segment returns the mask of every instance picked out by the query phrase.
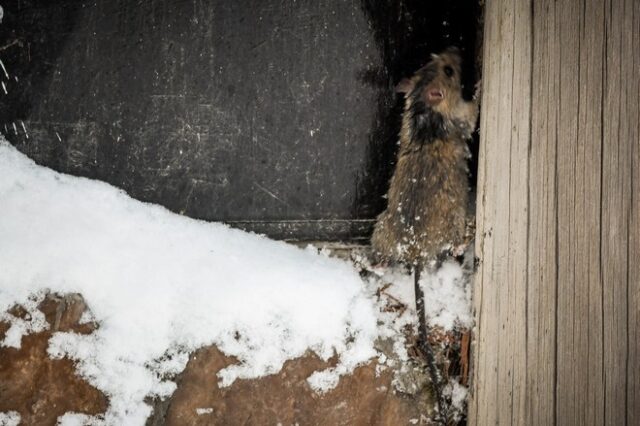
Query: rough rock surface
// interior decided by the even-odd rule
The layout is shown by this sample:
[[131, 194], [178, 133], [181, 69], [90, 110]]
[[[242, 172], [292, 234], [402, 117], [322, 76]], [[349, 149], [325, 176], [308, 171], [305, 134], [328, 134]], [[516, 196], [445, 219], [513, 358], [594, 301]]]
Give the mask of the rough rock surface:
[[[313, 372], [331, 366], [311, 354], [287, 362], [279, 373], [256, 380], [239, 380], [227, 388], [218, 388], [216, 372], [235, 361], [213, 347], [207, 347], [193, 353], [185, 370], [177, 379], [178, 388], [170, 398], [164, 401], [149, 401], [155, 408], [147, 423], [151, 425], [294, 425], [399, 425], [424, 424], [427, 412], [433, 405], [426, 390], [419, 390], [411, 395], [395, 392], [392, 383], [394, 373], [391, 368], [381, 369], [375, 361], [356, 369], [353, 374], [343, 377], [336, 388], [322, 395], [311, 390], [306, 381]], [[18, 411], [24, 425], [55, 425], [58, 417], [67, 412], [94, 414], [104, 413], [109, 401], [103, 394], [76, 375], [73, 363], [69, 359], [51, 360], [47, 354], [48, 341], [54, 331], [73, 331], [79, 333], [92, 333], [95, 325], [78, 323], [86, 307], [79, 295], [60, 297], [49, 295], [39, 306], [50, 325], [48, 330], [23, 337], [20, 349], [0, 347], [0, 412]], [[29, 314], [20, 307], [15, 307], [9, 312], [16, 317], [25, 318]], [[6, 323], [0, 322], [0, 339], [8, 328]]]
[[[90, 324], [79, 325], [78, 321], [85, 307], [80, 297], [71, 296], [63, 299], [49, 297], [38, 307], [45, 315], [50, 326], [48, 330], [23, 337], [20, 349], [0, 347], [0, 412], [17, 411], [20, 415], [22, 425], [55, 425], [58, 417], [69, 411], [90, 414], [97, 414], [106, 411], [108, 402], [106, 397], [75, 374], [73, 362], [67, 359], [53, 360], [47, 354], [48, 341], [54, 331], [72, 331], [80, 333], [89, 333], [93, 330]], [[19, 307], [15, 307], [9, 312], [16, 317], [23, 317], [28, 314]], [[0, 337], [3, 337], [8, 327], [6, 323], [0, 323]]]
[[278, 374], [255, 380], [240, 380], [228, 388], [218, 388], [216, 372], [232, 362], [215, 348], [210, 347], [199, 350], [192, 357], [180, 380], [177, 390], [169, 401], [168, 409], [163, 420], [155, 424], [178, 425], [278, 425], [408, 425], [413, 418], [415, 423], [420, 417], [420, 404], [417, 397], [404, 396], [394, 392], [392, 384], [392, 371], [388, 369], [377, 374], [375, 361], [356, 369], [352, 375], [343, 377], [336, 388], [322, 395], [315, 394], [305, 381], [314, 371], [325, 368], [329, 365], [312, 355], [289, 361]]

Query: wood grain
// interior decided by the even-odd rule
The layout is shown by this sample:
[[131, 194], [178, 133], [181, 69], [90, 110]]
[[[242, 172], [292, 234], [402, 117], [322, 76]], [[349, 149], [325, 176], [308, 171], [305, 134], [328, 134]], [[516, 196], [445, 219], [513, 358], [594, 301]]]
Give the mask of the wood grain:
[[640, 2], [636, 0], [610, 0], [520, 1], [500, 0], [487, 2], [485, 11], [483, 89], [479, 170], [476, 247], [480, 260], [474, 290], [477, 325], [474, 350], [474, 377], [469, 416], [470, 424], [583, 425], [635, 425], [640, 417], [640, 271], [640, 139]]

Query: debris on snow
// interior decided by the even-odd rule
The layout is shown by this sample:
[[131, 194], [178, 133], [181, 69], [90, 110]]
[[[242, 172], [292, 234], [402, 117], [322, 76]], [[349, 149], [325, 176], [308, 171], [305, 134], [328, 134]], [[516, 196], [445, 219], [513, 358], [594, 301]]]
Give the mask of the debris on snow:
[[[439, 269], [432, 273], [423, 272], [419, 281], [424, 293], [426, 322], [429, 327], [438, 328], [446, 332], [458, 329], [471, 329], [474, 321], [471, 308], [471, 289], [468, 277], [465, 273], [462, 266], [452, 259], [443, 263]], [[408, 316], [402, 325], [410, 323], [415, 324], [415, 308], [414, 281], [413, 274], [409, 272], [403, 267], [376, 269], [372, 268], [362, 256], [355, 258], [356, 263], [371, 271], [373, 275], [370, 279], [374, 285], [382, 289], [381, 294], [394, 310], [405, 309]], [[401, 317], [405, 317], [403, 310]]]

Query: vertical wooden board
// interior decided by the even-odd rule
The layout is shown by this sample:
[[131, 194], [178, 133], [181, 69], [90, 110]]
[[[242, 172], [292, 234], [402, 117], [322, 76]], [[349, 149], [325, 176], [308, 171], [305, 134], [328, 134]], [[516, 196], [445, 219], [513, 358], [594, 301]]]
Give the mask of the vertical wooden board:
[[476, 304], [478, 327], [478, 349], [476, 353], [476, 378], [471, 406], [470, 422], [477, 424], [493, 424], [524, 423], [526, 415], [527, 355], [526, 305], [527, 287], [521, 284], [526, 281], [527, 265], [527, 199], [528, 157], [530, 130], [531, 54], [531, 4], [527, 2], [507, 2], [487, 3], [484, 44], [493, 53], [484, 55], [484, 86], [481, 137], [486, 143], [481, 143], [478, 204], [477, 246], [484, 256], [476, 280]]
[[[497, 368], [497, 356], [493, 341], [482, 331], [488, 329], [496, 329], [497, 317], [493, 314], [498, 310], [496, 289], [484, 284], [488, 281], [486, 270], [489, 266], [483, 260], [493, 258], [493, 237], [490, 227], [492, 222], [490, 202], [494, 196], [495, 189], [485, 184], [494, 180], [495, 169], [489, 166], [489, 159], [494, 157], [498, 148], [496, 143], [480, 143], [477, 215], [478, 220], [476, 230], [476, 253], [482, 253], [478, 270], [474, 282], [474, 288], [477, 332], [474, 359], [475, 375], [471, 400], [469, 417], [470, 423], [479, 425], [488, 424], [490, 412], [495, 416], [497, 387], [494, 375]], [[498, 123], [497, 107], [499, 96], [498, 80], [486, 77], [483, 83], [481, 125], [481, 140], [486, 140], [487, 135], [496, 135]], [[488, 52], [490, 47], [497, 42], [500, 15], [498, 2], [490, 2], [485, 5], [484, 52]], [[497, 74], [499, 55], [485, 55], [483, 59], [483, 76], [491, 76]]]
[[576, 160], [578, 141], [577, 126], [579, 82], [576, 77], [579, 73], [579, 64], [581, 15], [579, 4], [575, 2], [562, 2], [557, 4], [555, 14], [557, 20], [561, 20], [555, 49], [559, 54], [559, 62], [555, 71], [560, 84], [559, 96], [556, 101], [559, 105], [557, 129], [557, 200], [558, 204], [557, 221], [558, 236], [557, 241], [557, 331], [556, 338], [558, 366], [564, 368], [565, 380], [558, 384], [556, 405], [572, 416], [575, 423], [584, 422], [584, 405], [572, 398], [573, 393], [581, 381], [583, 375], [577, 358], [585, 355], [574, 349], [574, 345], [587, 344], [579, 330], [575, 330], [576, 322], [574, 318], [575, 306], [575, 256], [579, 248], [577, 243], [575, 226], [577, 213], [575, 209], [576, 183]]
[[[514, 31], [514, 39], [512, 120], [510, 161], [509, 216], [509, 259], [507, 281], [509, 288], [509, 315], [508, 324], [510, 331], [507, 345], [512, 352], [511, 409], [511, 424], [526, 424], [527, 364], [527, 342], [526, 323], [527, 285], [527, 265], [528, 223], [527, 219], [528, 205], [528, 155], [531, 142], [531, 116], [530, 105], [532, 56], [531, 47], [531, 31]], [[520, 1], [515, 4], [514, 28], [531, 28], [531, 1]]]
[[627, 424], [632, 426], [640, 417], [640, 108], [638, 100], [640, 96], [640, 2], [636, 0], [628, 0], [632, 4], [631, 11], [626, 13], [626, 17], [631, 16], [632, 28], [631, 44], [630, 49], [632, 59], [630, 64], [631, 70], [631, 79], [627, 88], [629, 96], [627, 97], [628, 119], [626, 123], [629, 133], [629, 141], [631, 145], [631, 180], [630, 201], [628, 258], [627, 303], [628, 318], [627, 323], [627, 333], [628, 351], [626, 360], [627, 370], [626, 396], [627, 418]]
[[[572, 227], [558, 226], [558, 242], [574, 239], [573, 247], [574, 253], [570, 258], [565, 252], [559, 252], [558, 298], [560, 302], [573, 299], [572, 311], [564, 311], [568, 306], [564, 303], [558, 306], [557, 343], [558, 347], [556, 420], [558, 424], [602, 424], [603, 420], [602, 305], [602, 291], [600, 271], [600, 219], [601, 137], [602, 73], [602, 18], [594, 2], [584, 2], [577, 16], [585, 17], [580, 21], [578, 115], [574, 202], [575, 220], [575, 234], [571, 234]], [[570, 179], [558, 182], [562, 192], [570, 183]], [[572, 142], [562, 138], [559, 143], [563, 151], [566, 144]], [[569, 268], [573, 268], [573, 281], [567, 281]], [[574, 266], [567, 262], [574, 257]], [[571, 18], [564, 15], [563, 22]], [[569, 124], [561, 123], [562, 128]]]
[[[478, 252], [483, 260], [476, 285], [478, 317], [477, 381], [471, 405], [471, 424], [479, 424], [635, 424], [640, 416], [640, 259], [640, 116], [638, 104], [640, 97], [640, 2], [633, 0], [570, 0], [559, 2], [548, 0], [533, 1], [529, 23], [520, 17], [527, 6], [506, 0], [489, 3], [486, 16], [484, 84], [479, 191]], [[514, 10], [513, 34], [504, 31], [505, 18]], [[527, 50], [523, 27], [531, 30], [531, 51]], [[503, 167], [508, 151], [509, 173], [493, 170]], [[526, 74], [526, 56], [530, 55], [531, 74]], [[521, 211], [526, 211], [524, 227], [519, 220]], [[505, 107], [510, 104], [511, 115], [504, 117]], [[530, 115], [530, 136], [525, 133]], [[526, 146], [528, 157], [520, 153]], [[523, 258], [522, 243], [527, 248]]]
[[[484, 396], [484, 392], [478, 392], [485, 384], [485, 341], [478, 331], [487, 319], [483, 314], [483, 307], [485, 302], [482, 281], [482, 262], [474, 275], [473, 296], [473, 307], [476, 327], [475, 334], [472, 344], [472, 370], [473, 378], [470, 388], [470, 394], [468, 406], [468, 413], [469, 423], [478, 424], [479, 402], [479, 394]], [[486, 168], [487, 144], [481, 142], [479, 146], [478, 159], [478, 180], [476, 198], [476, 225], [475, 254], [486, 253], [485, 246], [486, 234], [484, 230], [484, 214], [486, 202], [486, 190], [484, 186], [487, 172]], [[484, 15], [489, 18], [484, 20], [483, 35], [483, 50], [486, 50], [486, 39], [495, 22], [492, 3], [486, 5]], [[490, 102], [491, 89], [493, 82], [487, 79], [483, 83], [484, 89], [481, 96], [482, 106], [486, 102]], [[493, 69], [495, 59], [483, 54], [482, 71], [483, 75]], [[489, 116], [485, 113], [480, 113], [480, 129], [487, 129], [489, 125]]]
[[628, 62], [633, 61], [633, 55], [625, 55], [623, 48], [623, 41], [632, 30], [631, 25], [626, 26], [624, 0], [611, 0], [605, 11], [606, 33], [603, 116], [602, 165], [602, 257], [603, 308], [604, 368], [604, 418], [607, 425], [625, 424], [626, 406], [627, 306], [626, 302], [627, 278], [628, 227], [629, 221], [631, 157], [630, 152], [631, 143], [624, 131], [625, 124], [629, 119], [626, 108], [627, 91], [625, 87], [634, 78], [626, 72], [629, 67]]
[[585, 273], [582, 278], [576, 277], [576, 284], [584, 283], [588, 285], [575, 291], [584, 291], [589, 296], [587, 310], [576, 310], [575, 317], [583, 327], [587, 325], [588, 343], [587, 348], [575, 348], [579, 350], [586, 350], [588, 361], [583, 367], [587, 381], [586, 394], [583, 389], [576, 389], [575, 398], [586, 398], [587, 424], [600, 425], [604, 423], [603, 305], [602, 296], [603, 292], [601, 268], [601, 254], [602, 136], [602, 120], [604, 53], [604, 29], [605, 3], [600, 0], [590, 0], [585, 2], [585, 42], [581, 46], [581, 69], [585, 69], [585, 90], [581, 89], [580, 96], [584, 101], [580, 109], [585, 112], [580, 123], [580, 140], [585, 146], [585, 191], [581, 194], [584, 205], [585, 226], [583, 230], [585, 240], [580, 252], [583, 256]]
[[513, 70], [514, 56], [520, 54], [514, 50], [514, 38], [517, 30], [514, 25], [514, 2], [502, 2], [501, 7], [498, 37], [504, 41], [501, 50], [498, 73], [502, 77], [499, 81], [499, 94], [497, 114], [499, 118], [497, 132], [494, 137], [500, 147], [495, 156], [487, 159], [491, 168], [495, 169], [496, 192], [489, 207], [490, 211], [493, 251], [493, 258], [485, 260], [486, 274], [485, 285], [494, 288], [498, 302], [498, 309], [496, 313], [498, 320], [496, 346], [498, 361], [497, 378], [496, 413], [488, 419], [492, 424], [495, 417], [498, 424], [509, 424], [512, 418], [513, 412], [511, 388], [513, 377], [512, 364], [514, 351], [510, 339], [510, 295], [514, 283], [510, 283], [508, 274], [509, 260], [510, 228], [511, 164], [511, 131], [513, 124], [513, 95], [514, 79]]
[[527, 424], [554, 424], [555, 356], [554, 335], [556, 324], [556, 269], [555, 254], [556, 250], [555, 229], [556, 204], [554, 191], [555, 183], [555, 142], [550, 122], [554, 117], [554, 112], [550, 109], [552, 93], [551, 60], [548, 50], [548, 35], [554, 31], [554, 22], [550, 17], [550, 10], [555, 4], [550, 1], [534, 1], [533, 6], [533, 59], [531, 101], [531, 125], [532, 129], [530, 154], [529, 195], [528, 287], [527, 300], [527, 351], [529, 362]]
[[[526, 375], [526, 348], [525, 308], [526, 287], [518, 284], [526, 277], [526, 200], [527, 162], [529, 127], [530, 55], [529, 27], [530, 23], [530, 6], [528, 2], [487, 4], [489, 20], [485, 25], [485, 47], [500, 44], [500, 49], [490, 56], [485, 56], [483, 76], [506, 76], [500, 79], [488, 78], [485, 83], [483, 97], [482, 138], [493, 142], [482, 146], [480, 157], [480, 188], [478, 202], [478, 246], [485, 257], [477, 274], [476, 287], [476, 304], [479, 335], [476, 356], [476, 379], [473, 394], [481, 397], [472, 399], [470, 421], [476, 424], [485, 424], [518, 422], [524, 419]], [[482, 186], [488, 182], [499, 182], [499, 185]], [[520, 347], [520, 351], [513, 351], [513, 346]]]
[[[558, 331], [558, 335], [562, 336], [558, 343], [562, 346], [562, 351], [566, 353], [566, 362], [561, 363], [564, 374], [560, 379], [558, 393], [571, 392], [572, 400], [577, 388], [581, 394], [587, 395], [587, 380], [584, 374], [589, 356], [588, 348], [589, 335], [585, 320], [579, 317], [576, 312], [584, 313], [588, 310], [589, 296], [586, 274], [588, 266], [584, 256], [588, 242], [585, 236], [586, 221], [584, 196], [586, 185], [586, 173], [595, 173], [585, 168], [586, 145], [583, 140], [584, 136], [584, 118], [586, 107], [584, 94], [589, 84], [585, 76], [584, 60], [588, 46], [585, 36], [587, 23], [585, 17], [585, 6], [583, 1], [578, 7], [578, 72], [575, 77], [578, 82], [578, 87], [574, 96], [578, 99], [578, 105], [576, 130], [577, 134], [575, 152], [575, 166], [573, 206], [575, 221], [572, 228], [573, 234], [572, 254], [573, 267], [572, 291], [565, 296], [573, 299], [573, 305], [571, 310], [567, 312], [562, 322], [563, 327]], [[565, 416], [577, 416], [576, 422], [581, 421], [586, 422], [586, 398], [582, 397], [573, 407], [578, 406], [582, 409], [582, 413], [567, 409]], [[572, 333], [573, 339], [566, 340]], [[571, 381], [566, 377], [570, 373]]]

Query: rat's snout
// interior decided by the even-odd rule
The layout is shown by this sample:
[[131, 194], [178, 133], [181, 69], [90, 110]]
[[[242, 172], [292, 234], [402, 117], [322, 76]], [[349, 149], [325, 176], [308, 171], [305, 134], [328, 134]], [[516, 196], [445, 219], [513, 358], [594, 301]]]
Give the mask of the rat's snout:
[[436, 104], [443, 100], [444, 96], [444, 94], [442, 90], [438, 89], [432, 89], [428, 91], [427, 96], [427, 101], [432, 104]]
[[444, 98], [445, 94], [443, 88], [435, 87], [430, 85], [424, 90], [423, 96], [426, 102], [432, 106], [439, 104]]

